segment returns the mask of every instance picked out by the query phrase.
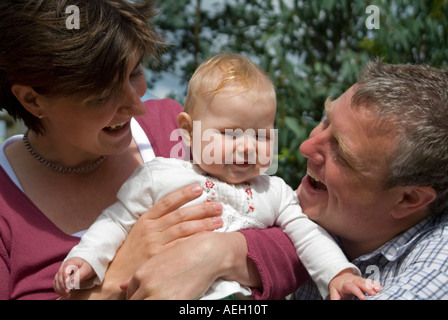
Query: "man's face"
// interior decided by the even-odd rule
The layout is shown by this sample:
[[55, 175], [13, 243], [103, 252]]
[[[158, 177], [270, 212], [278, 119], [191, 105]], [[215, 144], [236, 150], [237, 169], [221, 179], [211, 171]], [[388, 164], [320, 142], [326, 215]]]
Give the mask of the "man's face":
[[395, 189], [385, 189], [384, 183], [387, 172], [388, 155], [396, 143], [392, 125], [377, 121], [371, 112], [362, 107], [356, 108], [351, 108], [351, 100], [353, 93], [353, 87], [334, 101], [327, 100], [325, 110], [327, 118], [312, 131], [308, 140], [303, 143], [300, 148], [301, 153], [308, 159], [307, 164], [308, 171], [297, 191], [300, 202], [304, 212], [313, 220], [332, 233], [339, 236], [344, 240], [359, 242], [367, 242], [378, 241], [390, 234], [390, 229], [395, 222], [389, 213], [397, 200], [398, 195]]

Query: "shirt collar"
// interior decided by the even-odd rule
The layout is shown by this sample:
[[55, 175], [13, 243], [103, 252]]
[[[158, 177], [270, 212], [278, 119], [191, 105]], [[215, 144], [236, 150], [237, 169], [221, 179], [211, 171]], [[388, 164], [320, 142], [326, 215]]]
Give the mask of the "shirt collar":
[[448, 207], [444, 211], [438, 214], [429, 216], [409, 229], [388, 242], [376, 250], [355, 259], [355, 261], [364, 261], [369, 260], [380, 255], [384, 256], [388, 261], [394, 261], [399, 258], [402, 254], [425, 234], [438, 227], [441, 223], [448, 224]]

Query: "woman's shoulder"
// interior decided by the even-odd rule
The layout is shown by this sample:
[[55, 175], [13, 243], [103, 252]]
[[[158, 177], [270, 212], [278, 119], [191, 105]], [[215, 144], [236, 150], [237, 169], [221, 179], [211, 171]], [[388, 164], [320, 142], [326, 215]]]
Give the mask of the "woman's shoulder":
[[183, 109], [179, 103], [171, 99], [162, 99], [158, 100], [149, 100], [144, 102], [147, 112], [143, 117], [135, 118], [146, 134], [153, 147], [156, 156], [170, 157], [170, 155], [172, 148], [176, 147], [180, 140], [179, 135], [175, 134], [175, 138], [172, 140], [173, 132], [175, 133], [178, 128], [177, 116]]
[[142, 127], [149, 126], [151, 127], [162, 128], [168, 125], [175, 125], [177, 128], [177, 117], [180, 112], [182, 112], [183, 108], [179, 103], [174, 100], [166, 98], [167, 99], [151, 99], [143, 102], [146, 108], [146, 114], [143, 116], [135, 119], [140, 123]]
[[[17, 178], [5, 151], [7, 147], [9, 151], [13, 150], [10, 148], [17, 149], [18, 145], [22, 139], [23, 135], [16, 135], [8, 138], [1, 144], [0, 145], [0, 166], [5, 172], [9, 178], [10, 179], [20, 188], [20, 184]], [[2, 180], [8, 177], [1, 177]]]
[[175, 114], [177, 122], [177, 115], [182, 112], [183, 108], [181, 104], [174, 100], [169, 98], [163, 99], [151, 99], [143, 102], [146, 108], [148, 113], [155, 114], [159, 117], [171, 118]]
[[143, 102], [147, 106], [164, 107], [166, 106], [176, 108], [182, 108], [181, 104], [174, 100], [170, 98], [165, 98], [161, 99], [149, 99]]

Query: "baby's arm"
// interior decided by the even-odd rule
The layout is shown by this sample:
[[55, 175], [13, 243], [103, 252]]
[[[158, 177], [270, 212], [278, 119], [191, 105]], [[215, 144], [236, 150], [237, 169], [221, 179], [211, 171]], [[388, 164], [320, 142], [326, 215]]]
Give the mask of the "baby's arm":
[[282, 181], [275, 180], [276, 187], [280, 201], [280, 205], [278, 209], [276, 224], [281, 227], [293, 243], [300, 260], [317, 286], [322, 297], [325, 299], [329, 296], [329, 287], [330, 281], [343, 271], [347, 269], [353, 274], [361, 274], [358, 268], [349, 262], [340, 248], [331, 236], [321, 227], [309, 219], [302, 211], [299, 205], [297, 197], [294, 191]]
[[154, 204], [149, 190], [152, 184], [150, 169], [147, 165], [141, 165], [133, 174], [122, 186], [117, 195], [117, 202], [106, 208], [90, 227], [83, 235], [79, 244], [72, 248], [66, 259], [77, 257], [83, 259], [88, 262], [95, 272], [96, 276], [92, 281], [92, 285], [97, 285], [102, 283], [107, 267], [126, 238], [130, 230], [141, 215]]
[[365, 292], [372, 297], [382, 290], [382, 286], [376, 282], [370, 279], [365, 279], [359, 276], [355, 275], [351, 269], [345, 269], [337, 275], [332, 279], [329, 285], [330, 299], [333, 300], [340, 300], [346, 298], [350, 298], [353, 296], [355, 296], [361, 300], [366, 300]]
[[65, 298], [70, 298], [70, 291], [73, 289], [80, 289], [82, 283], [94, 277], [95, 273], [92, 267], [86, 261], [82, 259], [77, 257], [73, 257], [64, 261], [54, 278], [54, 288], [56, 292]]

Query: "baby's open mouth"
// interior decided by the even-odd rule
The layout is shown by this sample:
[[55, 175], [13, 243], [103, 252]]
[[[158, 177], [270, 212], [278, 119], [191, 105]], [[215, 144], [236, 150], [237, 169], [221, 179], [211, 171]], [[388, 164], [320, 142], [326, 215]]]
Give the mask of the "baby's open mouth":
[[310, 185], [316, 190], [321, 191], [327, 191], [327, 188], [325, 184], [321, 182], [318, 178], [314, 177], [310, 172], [308, 172]]

